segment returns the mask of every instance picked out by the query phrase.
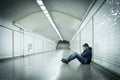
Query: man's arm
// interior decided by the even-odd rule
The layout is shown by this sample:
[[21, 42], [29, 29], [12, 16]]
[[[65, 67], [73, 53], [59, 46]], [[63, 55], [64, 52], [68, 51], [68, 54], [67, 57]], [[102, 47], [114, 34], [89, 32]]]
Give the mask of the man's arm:
[[83, 57], [85, 57], [90, 56], [91, 52], [90, 50], [84, 52], [80, 55]]

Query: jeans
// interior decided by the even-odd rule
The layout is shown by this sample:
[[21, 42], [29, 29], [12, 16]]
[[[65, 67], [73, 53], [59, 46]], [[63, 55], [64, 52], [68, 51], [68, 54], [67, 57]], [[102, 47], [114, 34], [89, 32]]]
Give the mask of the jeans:
[[83, 64], [85, 64], [85, 60], [82, 56], [75, 52], [73, 54], [68, 57], [67, 61], [68, 63], [74, 59], [76, 59], [76, 58]]

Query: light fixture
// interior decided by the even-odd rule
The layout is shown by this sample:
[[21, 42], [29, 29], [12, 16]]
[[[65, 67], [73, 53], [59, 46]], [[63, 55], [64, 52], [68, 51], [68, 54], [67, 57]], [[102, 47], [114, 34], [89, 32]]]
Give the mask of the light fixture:
[[41, 6], [40, 6], [43, 11], [47, 10], [45, 9], [47, 8], [43, 5]]
[[46, 14], [48, 14], [48, 11], [46, 10], [42, 11]]
[[49, 21], [52, 22], [53, 21], [50, 17]]
[[49, 19], [50, 24], [53, 22], [52, 19]]
[[50, 15], [49, 14], [45, 14], [47, 18], [50, 18]]
[[62, 41], [63, 41], [63, 39], [57, 28], [54, 23], [49, 13], [44, 4], [42, 0], [37, 0], [37, 2], [40, 6], [40, 7], [47, 18], [54, 29]]
[[41, 0], [37, 0], [37, 3], [40, 5], [44, 5], [42, 1]]
[[49, 21], [52, 20], [50, 16], [48, 19]]

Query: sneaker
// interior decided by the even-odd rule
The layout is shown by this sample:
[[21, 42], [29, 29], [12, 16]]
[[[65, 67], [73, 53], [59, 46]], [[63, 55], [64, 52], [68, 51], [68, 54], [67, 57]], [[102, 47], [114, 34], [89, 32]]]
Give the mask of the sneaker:
[[68, 64], [67, 59], [62, 59], [61, 61], [64, 63]]

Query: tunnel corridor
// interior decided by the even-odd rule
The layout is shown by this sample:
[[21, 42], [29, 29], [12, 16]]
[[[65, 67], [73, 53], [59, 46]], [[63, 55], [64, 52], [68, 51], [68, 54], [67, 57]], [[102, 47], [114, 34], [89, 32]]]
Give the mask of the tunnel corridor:
[[[120, 80], [120, 0], [0, 0], [0, 80]], [[92, 60], [90, 64], [81, 64], [76, 58], [68, 64], [61, 63], [61, 59], [63, 58], [67, 59], [69, 56], [75, 52], [81, 55], [84, 51], [83, 44], [87, 42], [92, 49]]]
[[71, 52], [68, 50], [59, 50], [57, 51], [47, 52], [43, 54], [35, 54], [37, 55], [28, 56], [24, 58], [20, 58], [7, 61], [0, 62], [0, 79], [5, 80], [112, 80], [113, 77], [109, 75], [110, 76], [103, 75], [98, 69], [98, 67], [95, 67], [95, 64], [85, 65], [80, 65], [80, 64], [77, 60], [73, 61], [68, 65], [64, 64], [60, 61], [62, 57], [67, 57]]

